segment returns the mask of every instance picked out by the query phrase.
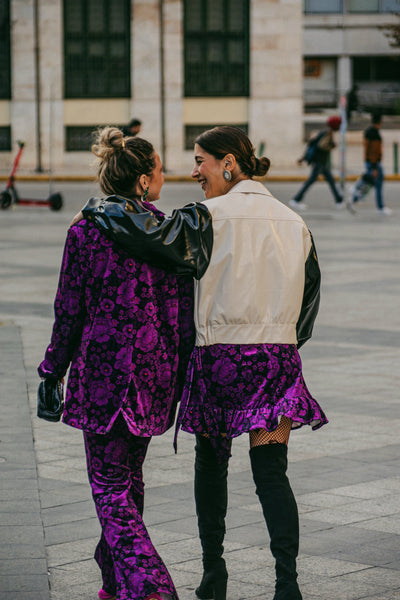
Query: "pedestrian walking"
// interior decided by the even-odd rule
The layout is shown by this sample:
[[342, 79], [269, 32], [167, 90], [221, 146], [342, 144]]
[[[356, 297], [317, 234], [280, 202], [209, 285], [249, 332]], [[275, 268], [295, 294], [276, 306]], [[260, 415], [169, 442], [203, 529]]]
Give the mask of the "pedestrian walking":
[[365, 168], [365, 173], [361, 175], [354, 188], [352, 195], [352, 203], [353, 205], [363, 199], [367, 194], [372, 186], [375, 188], [375, 192], [376, 206], [379, 213], [383, 215], [388, 216], [392, 214], [391, 208], [385, 206], [383, 196], [383, 191], [384, 173], [382, 165], [383, 145], [380, 131], [382, 123], [382, 115], [379, 113], [373, 113], [371, 117], [371, 124], [364, 131], [363, 141]]
[[304, 161], [311, 165], [311, 171], [308, 178], [293, 198], [289, 201], [289, 205], [296, 210], [300, 211], [306, 210], [307, 205], [302, 202], [304, 196], [307, 191], [317, 180], [319, 175], [323, 175], [329, 186], [334, 197], [336, 208], [344, 207], [343, 196], [337, 188], [330, 167], [330, 155], [331, 151], [336, 145], [334, 138], [334, 132], [339, 130], [341, 123], [341, 117], [337, 116], [330, 116], [326, 122], [327, 127], [320, 132], [309, 141], [304, 154], [298, 161], [299, 165]]
[[346, 97], [346, 113], [347, 123], [351, 123], [352, 113], [357, 111], [359, 106], [358, 95], [359, 86], [357, 84], [353, 84], [349, 91], [347, 92]]
[[[190, 359], [177, 427], [196, 435], [195, 458], [195, 498], [199, 532], [203, 554], [203, 577], [195, 593], [201, 599], [225, 600], [228, 575], [223, 554], [227, 500], [227, 478], [232, 439], [244, 433], [249, 433], [251, 470], [270, 536], [270, 548], [275, 559], [276, 585], [274, 600], [300, 600], [302, 596], [297, 583], [296, 560], [299, 542], [299, 527], [297, 505], [287, 475], [287, 446], [291, 430], [309, 424], [314, 430], [328, 422], [324, 412], [310, 393], [304, 380], [298, 348], [310, 338], [319, 304], [320, 271], [312, 236], [301, 217], [272, 196], [262, 183], [253, 180], [254, 176], [266, 175], [270, 162], [267, 157], [256, 158], [252, 144], [244, 132], [236, 127], [218, 127], [202, 133], [195, 141], [195, 165], [191, 175], [202, 187], [206, 205], [212, 217], [214, 240], [209, 266], [195, 286], [195, 310], [196, 344]], [[112, 216], [112, 207], [91, 205], [82, 211], [101, 229], [128, 247], [131, 240], [146, 237], [145, 229], [134, 226], [125, 231]]]
[[126, 126], [122, 129], [124, 136], [130, 136], [134, 137], [140, 133], [142, 126], [142, 121], [136, 118], [132, 118]]
[[[55, 319], [50, 343], [38, 370], [40, 377], [62, 380], [70, 366], [63, 418], [64, 423], [83, 431], [89, 480], [102, 533], [94, 556], [101, 570], [103, 585], [99, 592], [99, 599], [142, 600], [153, 598], [177, 600], [178, 596], [168, 570], [151, 542], [143, 520], [143, 464], [152, 435], [162, 435], [173, 424], [188, 359], [194, 343], [193, 308], [193, 280], [191, 276], [177, 276], [131, 256], [87, 220], [72, 226], [68, 231], [55, 301]], [[149, 142], [137, 137], [124, 138], [119, 128], [104, 128], [92, 150], [98, 159], [98, 180], [103, 193], [123, 196], [123, 205], [128, 210], [150, 211], [161, 221], [164, 216], [150, 203], [158, 200], [164, 179], [160, 157]], [[199, 211], [194, 207], [195, 219], [200, 220]]]

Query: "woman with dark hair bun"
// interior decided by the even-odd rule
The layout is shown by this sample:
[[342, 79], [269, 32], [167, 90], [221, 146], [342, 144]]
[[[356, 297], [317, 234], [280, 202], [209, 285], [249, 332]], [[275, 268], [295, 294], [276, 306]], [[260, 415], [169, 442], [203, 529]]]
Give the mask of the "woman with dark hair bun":
[[[204, 204], [212, 217], [213, 247], [207, 270], [195, 283], [195, 346], [191, 356], [178, 418], [178, 427], [196, 435], [195, 458], [195, 497], [199, 531], [203, 554], [203, 576], [196, 593], [200, 599], [225, 600], [228, 575], [223, 555], [223, 545], [227, 504], [227, 475], [232, 439], [247, 432], [250, 439], [250, 459], [253, 476], [270, 536], [270, 548], [275, 559], [276, 581], [274, 600], [302, 600], [297, 582], [296, 561], [299, 542], [299, 529], [297, 505], [287, 477], [287, 446], [291, 430], [308, 424], [315, 430], [328, 422], [324, 412], [310, 393], [304, 381], [298, 348], [310, 338], [319, 305], [320, 274], [316, 252], [311, 234], [300, 216], [273, 197], [262, 183], [252, 177], [266, 175], [270, 165], [268, 157], [257, 158], [250, 140], [241, 129], [225, 126], [205, 131], [195, 140], [193, 177], [201, 186], [205, 196]], [[87, 213], [105, 230], [115, 235], [117, 227], [105, 223], [94, 208]], [[129, 235], [119, 236], [120, 242], [129, 245]], [[137, 227], [130, 239], [143, 235]]]
[[267, 174], [270, 164], [269, 158], [256, 158], [250, 140], [242, 130], [232, 127], [218, 127], [202, 133], [195, 141], [193, 176], [203, 188], [206, 205], [212, 217], [214, 240], [210, 263], [202, 279], [195, 284], [195, 312], [196, 342], [190, 361], [178, 422], [184, 431], [196, 434], [195, 495], [199, 532], [202, 545], [204, 574], [196, 593], [200, 599], [225, 600], [228, 575], [223, 557], [223, 544], [227, 503], [227, 474], [232, 438], [249, 432], [251, 466], [256, 487], [270, 536], [270, 545], [276, 567], [276, 588], [274, 600], [298, 600], [302, 598], [297, 582], [296, 564], [299, 536], [297, 505], [286, 474], [288, 441], [291, 430], [307, 424], [316, 429], [328, 421], [304, 382], [298, 348], [310, 337], [319, 304], [320, 274], [312, 236], [301, 218], [271, 195], [264, 185], [252, 177]]

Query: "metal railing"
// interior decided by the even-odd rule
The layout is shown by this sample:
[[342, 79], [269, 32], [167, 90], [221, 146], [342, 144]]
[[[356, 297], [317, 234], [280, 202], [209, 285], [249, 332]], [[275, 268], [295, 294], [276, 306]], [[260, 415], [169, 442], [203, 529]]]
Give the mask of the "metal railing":
[[[357, 93], [357, 109], [363, 111], [370, 112], [374, 110], [381, 110], [387, 114], [400, 114], [400, 85], [389, 88], [388, 86], [383, 89], [359, 89]], [[303, 94], [305, 109], [311, 109], [332, 108], [338, 106], [339, 99], [341, 94], [338, 90], [334, 89], [330, 90], [323, 89], [319, 90], [305, 90]]]

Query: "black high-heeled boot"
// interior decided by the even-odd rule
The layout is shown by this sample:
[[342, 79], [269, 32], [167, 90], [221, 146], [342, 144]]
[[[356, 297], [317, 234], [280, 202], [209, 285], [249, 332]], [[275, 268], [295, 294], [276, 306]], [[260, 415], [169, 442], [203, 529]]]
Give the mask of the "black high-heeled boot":
[[196, 436], [196, 446], [194, 490], [200, 540], [202, 544], [204, 573], [199, 587], [195, 591], [197, 596], [202, 600], [225, 600], [228, 576], [223, 556], [223, 543], [225, 532], [225, 519], [228, 499], [227, 488], [228, 460], [218, 463], [215, 451], [212, 447], [209, 439], [202, 436]]
[[297, 583], [296, 560], [299, 543], [299, 526], [297, 505], [286, 474], [287, 466], [287, 446], [283, 444], [268, 444], [251, 448], [250, 455], [253, 476], [270, 537], [270, 548], [275, 559], [276, 581], [274, 600], [302, 600], [302, 596]]

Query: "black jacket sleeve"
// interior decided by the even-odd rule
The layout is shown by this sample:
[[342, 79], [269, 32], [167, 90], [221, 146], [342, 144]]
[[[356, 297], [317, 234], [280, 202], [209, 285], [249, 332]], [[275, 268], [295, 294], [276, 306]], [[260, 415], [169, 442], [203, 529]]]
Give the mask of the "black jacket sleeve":
[[310, 231], [311, 241], [312, 245], [307, 259], [305, 265], [305, 281], [302, 305], [299, 318], [296, 326], [297, 338], [298, 342], [297, 345], [299, 349], [307, 340], [311, 338], [314, 323], [318, 312], [320, 300], [320, 287], [321, 277], [316, 250], [312, 236]]
[[130, 255], [173, 273], [178, 274], [189, 274], [197, 279], [201, 279], [207, 268], [210, 260], [213, 242], [213, 236], [211, 216], [206, 206], [200, 203], [191, 203], [179, 209], [174, 210], [171, 216], [163, 218], [158, 217], [138, 201], [123, 198], [116, 196], [111, 196], [106, 199], [91, 198], [82, 210], [84, 217], [92, 222], [108, 237], [128, 251]]

